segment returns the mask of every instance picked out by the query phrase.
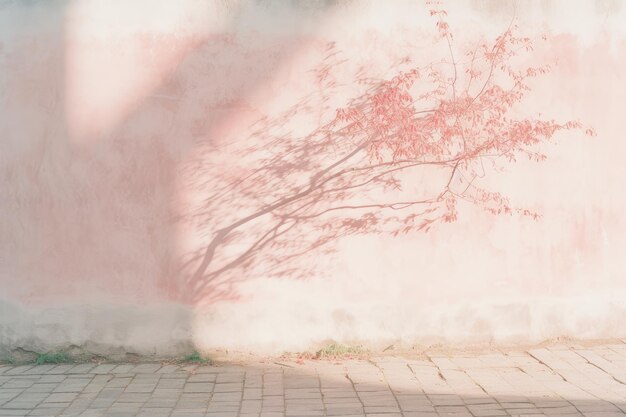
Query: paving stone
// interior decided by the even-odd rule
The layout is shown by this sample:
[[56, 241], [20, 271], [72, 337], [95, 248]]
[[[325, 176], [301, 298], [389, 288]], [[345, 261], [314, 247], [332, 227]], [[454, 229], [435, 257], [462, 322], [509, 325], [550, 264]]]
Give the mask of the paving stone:
[[170, 416], [172, 412], [172, 408], [168, 408], [156, 407], [157, 408], [149, 407], [141, 408], [136, 417], [166, 417]]
[[160, 379], [158, 383], [157, 384], [157, 388], [155, 389], [160, 389], [167, 388], [165, 389], [179, 388], [183, 388], [187, 382], [196, 382], [194, 381], [189, 381], [184, 378], [168, 378], [164, 379]]
[[214, 386], [214, 392], [242, 392], [243, 390], [243, 383], [216, 383]]
[[86, 363], [88, 364], [79, 364], [67, 371], [68, 374], [85, 374], [89, 373], [92, 369], [96, 367], [96, 365], [91, 363]]
[[131, 382], [132, 378], [128, 377], [124, 378], [125, 377], [119, 378], [121, 377], [114, 377], [107, 382], [106, 385], [107, 388], [124, 388], [128, 386]]
[[126, 387], [125, 392], [132, 393], [148, 393], [152, 392], [156, 388], [157, 384], [146, 384], [136, 383], [132, 383], [127, 386]]
[[65, 380], [68, 377], [65, 375], [53, 375], [45, 374], [47, 375], [43, 375], [38, 379], [37, 383], [58, 383]]
[[217, 375], [212, 373], [202, 373], [200, 374], [195, 374], [190, 376], [187, 379], [188, 382], [215, 382], [217, 378]]
[[211, 383], [186, 383], [183, 388], [183, 392], [194, 393], [208, 393], [212, 391], [215, 384]]
[[59, 384], [53, 383], [36, 383], [27, 389], [28, 392], [32, 392], [37, 393], [37, 392], [44, 393], [49, 393], [56, 389], [58, 385]]
[[87, 409], [85, 410], [79, 414], [79, 417], [101, 417], [105, 415], [106, 411], [107, 410], [101, 409]]
[[162, 367], [156, 372], [159, 374], [167, 374], [172, 373], [178, 371], [180, 367], [177, 365], [166, 365]]
[[69, 402], [74, 400], [78, 394], [76, 393], [52, 393], [43, 401], [46, 403], [60, 403]]
[[118, 365], [112, 364], [100, 364], [91, 370], [91, 373], [98, 374], [106, 374], [111, 373], [111, 371]]
[[136, 365], [128, 364], [121, 364], [112, 369], [110, 373], [117, 374], [123, 374], [130, 373], [130, 372], [135, 366]]
[[46, 374], [65, 374], [77, 365], [71, 364], [64, 364], [62, 365], [58, 365], [53, 367], [53, 368], [46, 372]]

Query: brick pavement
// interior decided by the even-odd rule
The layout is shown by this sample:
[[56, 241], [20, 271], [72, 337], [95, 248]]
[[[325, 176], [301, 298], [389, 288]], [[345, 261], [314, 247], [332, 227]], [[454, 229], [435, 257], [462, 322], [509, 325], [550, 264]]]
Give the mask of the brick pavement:
[[455, 354], [429, 353], [415, 360], [393, 356], [371, 358], [367, 360], [309, 361], [302, 363], [269, 360], [222, 366], [155, 364], [101, 364], [0, 366], [0, 416], [40, 416], [125, 417], [129, 416], [216, 417], [348, 416], [425, 417], [571, 416], [608, 417], [626, 416], [626, 344], [607, 344], [593, 347], [552, 347], [518, 351]]

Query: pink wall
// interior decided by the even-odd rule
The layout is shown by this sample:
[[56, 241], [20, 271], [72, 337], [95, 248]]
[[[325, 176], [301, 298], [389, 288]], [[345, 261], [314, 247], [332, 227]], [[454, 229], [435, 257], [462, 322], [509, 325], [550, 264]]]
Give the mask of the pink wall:
[[[507, 195], [513, 204], [541, 213], [541, 219], [492, 215], [471, 204], [461, 204], [457, 222], [436, 224], [429, 232], [395, 237], [378, 234], [351, 236], [332, 241], [333, 253], [311, 252], [291, 264], [311, 273], [276, 277], [268, 259], [245, 270], [235, 269], [206, 285], [206, 294], [190, 289], [192, 275], [212, 234], [272, 193], [261, 185], [253, 195], [207, 199], [232, 176], [249, 171], [264, 153], [269, 134], [302, 137], [330, 119], [365, 87], [353, 83], [359, 68], [369, 77], [391, 77], [405, 56], [417, 63], [435, 61], [448, 52], [432, 42], [436, 29], [427, 7], [417, 2], [380, 3], [361, 1], [293, 7], [281, 2], [257, 3], [118, 1], [103, 3], [88, 0], [65, 3], [6, 4], [0, 7], [0, 131], [0, 346], [41, 350], [73, 344], [104, 352], [112, 346], [145, 353], [175, 353], [191, 342], [202, 348], [228, 347], [259, 351], [307, 348], [328, 339], [377, 345], [397, 340], [407, 343], [531, 343], [561, 336], [588, 338], [626, 337], [626, 304], [624, 196], [622, 104], [626, 97], [625, 7], [621, 2], [560, 2], [522, 3], [478, 1], [454, 2], [446, 9], [459, 51], [506, 29], [514, 13], [522, 34], [541, 38], [528, 62], [556, 64], [548, 75], [532, 80], [531, 91], [516, 112], [563, 120], [576, 119], [595, 129], [597, 136], [589, 138], [578, 131], [561, 131], [543, 148], [547, 161], [504, 164], [504, 172], [487, 171], [480, 184]], [[437, 173], [416, 172], [406, 180], [408, 191], [420, 192], [437, 181]], [[227, 250], [239, 251], [263, 223], [251, 225]], [[336, 86], [326, 92], [315, 80], [327, 64]], [[292, 238], [299, 244], [319, 232], [313, 225]], [[287, 116], [283, 114], [306, 100], [310, 100]]]

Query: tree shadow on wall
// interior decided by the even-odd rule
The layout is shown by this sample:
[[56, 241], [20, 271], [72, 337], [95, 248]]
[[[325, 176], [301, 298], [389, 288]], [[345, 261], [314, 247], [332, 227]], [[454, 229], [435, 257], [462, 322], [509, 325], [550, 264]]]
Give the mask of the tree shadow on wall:
[[[353, 235], [379, 233], [397, 234], [426, 231], [438, 222], [451, 222], [457, 219], [457, 203], [467, 201], [495, 214], [517, 214], [538, 218], [538, 214], [522, 208], [512, 207], [505, 196], [480, 187], [480, 179], [488, 171], [496, 171], [521, 156], [540, 161], [546, 158], [536, 147], [560, 130], [581, 129], [581, 123], [516, 117], [515, 108], [530, 89], [528, 79], [547, 73], [550, 65], [528, 66], [519, 57], [532, 50], [532, 40], [517, 35], [513, 23], [494, 40], [463, 51], [456, 47], [446, 20], [446, 11], [437, 9], [430, 12], [434, 19], [434, 39], [443, 57], [418, 66], [408, 57], [390, 66], [393, 76], [382, 79], [371, 76], [365, 67], [347, 71], [345, 55], [332, 43], [328, 43], [321, 63], [302, 76], [316, 89], [281, 113], [260, 117], [246, 135], [220, 148], [200, 150], [186, 177], [192, 193], [201, 197], [202, 202], [195, 205], [183, 219], [207, 244], [190, 254], [181, 268], [183, 299], [191, 303], [208, 303], [237, 296], [237, 284], [251, 277], [303, 278], [320, 274], [319, 255], [331, 252], [339, 239]], [[332, 107], [347, 86], [360, 91], [338, 109]]]

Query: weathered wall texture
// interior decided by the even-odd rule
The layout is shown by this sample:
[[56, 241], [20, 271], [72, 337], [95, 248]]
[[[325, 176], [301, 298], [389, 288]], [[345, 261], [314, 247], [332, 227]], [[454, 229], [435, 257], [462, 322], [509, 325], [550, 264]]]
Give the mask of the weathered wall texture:
[[577, 131], [560, 132], [544, 150], [549, 158], [540, 163], [520, 161], [484, 178], [486, 185], [509, 196], [512, 202], [541, 213], [539, 221], [517, 216], [494, 216], [472, 205], [461, 206], [457, 222], [436, 225], [428, 232], [397, 237], [377, 235], [347, 237], [334, 243], [335, 253], [314, 255], [315, 274], [300, 279], [276, 278], [261, 269], [232, 274], [215, 285], [215, 295], [187, 302], [188, 277], [198, 260], [189, 256], [205, 246], [224, 206], [207, 214], [200, 210], [205, 199], [214, 194], [213, 181], [223, 173], [242, 168], [238, 150], [251, 145], [254, 121], [282, 113], [316, 90], [311, 71], [324, 62], [330, 41], [337, 52], [334, 74], [346, 86], [327, 103], [313, 102], [307, 113], [280, 119], [284, 132], [301, 134], [330, 117], [358, 91], [347, 74], [360, 66], [376, 77], [393, 76], [394, 63], [406, 56], [427, 62], [441, 52], [426, 38], [436, 32], [427, 7], [418, 2], [350, 1], [346, 2], [216, 1], [74, 1], [0, 2], [0, 346], [41, 351], [73, 344], [101, 352], [114, 348], [158, 354], [179, 353], [191, 341], [201, 348], [227, 347], [261, 351], [306, 348], [327, 339], [378, 344], [399, 339], [406, 343], [535, 342], [561, 336], [591, 338], [626, 337], [626, 243], [623, 105], [626, 99], [626, 4], [620, 1], [556, 2], [454, 1], [446, 9], [459, 47], [505, 30], [514, 14], [522, 34], [548, 37], [534, 50], [536, 61], [558, 63], [547, 76], [535, 79], [522, 111], [541, 113], [548, 118], [581, 120], [598, 133], [590, 139]]

